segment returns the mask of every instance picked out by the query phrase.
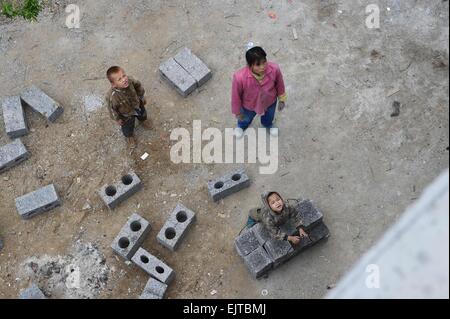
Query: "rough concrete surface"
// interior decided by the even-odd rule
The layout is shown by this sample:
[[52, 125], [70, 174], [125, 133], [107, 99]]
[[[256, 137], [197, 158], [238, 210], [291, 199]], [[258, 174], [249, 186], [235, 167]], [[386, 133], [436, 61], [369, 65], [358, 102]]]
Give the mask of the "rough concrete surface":
[[[142, 246], [172, 266], [178, 277], [168, 289], [168, 298], [320, 298], [383, 234], [431, 181], [449, 165], [448, 78], [448, 1], [380, 1], [381, 21], [380, 30], [366, 29], [365, 7], [370, 1], [301, 0], [296, 1], [216, 0], [189, 1], [169, 0], [117, 0], [113, 6], [109, 0], [80, 0], [81, 28], [70, 30], [65, 25], [67, 0], [52, 2], [36, 23], [0, 18], [0, 78], [5, 79], [0, 88], [0, 97], [16, 95], [34, 83], [64, 106], [64, 114], [51, 126], [38, 114], [25, 110], [32, 131], [22, 139], [34, 157], [0, 177], [0, 236], [6, 245], [0, 253], [0, 298], [15, 298], [33, 282], [17, 273], [31, 256], [66, 256], [77, 239], [94, 243], [105, 257], [105, 265], [115, 270], [97, 294], [75, 293], [80, 297], [113, 298], [137, 298], [143, 290], [148, 277], [115, 256], [109, 246], [131, 212], [138, 212], [160, 230], [176, 202], [182, 202], [197, 213], [198, 223], [192, 228], [176, 255], [157, 244], [155, 236], [150, 236]], [[265, 47], [271, 60], [280, 64], [287, 85], [288, 107], [276, 117], [279, 129], [280, 168], [275, 175], [258, 175], [259, 165], [245, 165], [253, 182], [251, 187], [217, 203], [211, 202], [206, 187], [207, 181], [242, 165], [173, 164], [170, 160], [170, 130], [181, 126], [192, 130], [192, 120], [202, 120], [203, 127], [235, 127], [230, 105], [231, 78], [234, 71], [244, 65], [244, 51], [249, 40]], [[287, 198], [311, 198], [321, 209], [332, 236], [325, 245], [317, 245], [260, 281], [252, 280], [233, 246], [234, 239], [245, 224], [249, 209], [260, 204], [260, 192], [277, 189]], [[131, 155], [125, 151], [125, 141], [103, 107], [93, 110], [84, 104], [93, 96], [104, 96], [109, 85], [104, 76], [108, 66], [120, 64], [146, 87], [149, 113], [155, 124], [154, 132], [137, 127], [138, 149]], [[158, 66], [184, 47], [190, 47], [211, 69], [215, 77], [185, 99], [160, 80]], [[25, 223], [14, 212], [14, 198], [54, 182], [65, 205]], [[95, 191], [131, 168], [141, 177], [145, 188], [115, 211], [110, 213]], [[391, 118], [393, 101], [401, 102], [400, 115]], [[0, 145], [6, 144], [7, 138], [0, 118]], [[139, 158], [145, 151], [151, 155], [145, 162]], [[54, 297], [74, 296], [66, 293], [54, 293]], [[293, 27], [297, 30], [298, 40], [293, 39]]]

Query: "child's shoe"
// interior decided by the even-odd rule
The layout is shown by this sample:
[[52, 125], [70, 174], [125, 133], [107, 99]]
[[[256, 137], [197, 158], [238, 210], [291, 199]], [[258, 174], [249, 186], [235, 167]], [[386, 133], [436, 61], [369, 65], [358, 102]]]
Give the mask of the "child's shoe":
[[142, 127], [146, 130], [152, 130], [154, 128], [152, 120], [148, 119], [145, 121], [141, 122]]
[[235, 128], [234, 132], [234, 136], [238, 139], [241, 139], [244, 135], [244, 130], [241, 128]]
[[269, 133], [271, 137], [275, 137], [274, 138], [279, 136], [279, 129], [275, 127], [273, 127], [269, 129]]

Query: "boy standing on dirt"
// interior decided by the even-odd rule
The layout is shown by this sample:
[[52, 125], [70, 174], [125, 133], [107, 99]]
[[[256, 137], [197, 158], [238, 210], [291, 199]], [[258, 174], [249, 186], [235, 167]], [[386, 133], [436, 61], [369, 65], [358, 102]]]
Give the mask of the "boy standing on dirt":
[[146, 100], [144, 96], [145, 91], [140, 82], [128, 77], [123, 69], [118, 66], [113, 66], [107, 70], [107, 77], [111, 84], [111, 87], [106, 96], [106, 102], [111, 118], [119, 124], [123, 133], [127, 140], [127, 144], [130, 149], [135, 149], [137, 142], [134, 133], [136, 117], [145, 129], [152, 129], [152, 123], [147, 117], [147, 113], [145, 108]]

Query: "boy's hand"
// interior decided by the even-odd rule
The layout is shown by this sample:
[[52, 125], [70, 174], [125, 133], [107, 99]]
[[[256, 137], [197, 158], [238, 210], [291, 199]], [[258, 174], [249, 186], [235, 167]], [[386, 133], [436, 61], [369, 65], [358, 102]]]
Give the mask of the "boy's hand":
[[236, 116], [238, 120], [243, 121], [245, 118], [246, 117], [242, 114], [239, 114]]
[[125, 122], [123, 121], [125, 120], [120, 119], [118, 120], [117, 121], [118, 125], [123, 126]]
[[301, 239], [299, 236], [289, 236], [288, 239], [288, 241], [295, 245], [299, 244]]
[[281, 111], [286, 107], [286, 103], [284, 102], [279, 102], [278, 108], [280, 112]]

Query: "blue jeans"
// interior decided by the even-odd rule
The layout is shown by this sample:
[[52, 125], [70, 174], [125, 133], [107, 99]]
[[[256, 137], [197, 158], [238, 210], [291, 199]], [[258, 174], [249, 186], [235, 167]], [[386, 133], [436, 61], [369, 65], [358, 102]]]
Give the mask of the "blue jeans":
[[[245, 119], [241, 120], [238, 119], [238, 127], [244, 130], [245, 130], [249, 127], [253, 120], [256, 115], [257, 115], [256, 112], [248, 110], [243, 107], [242, 106], [240, 111], [243, 116], [244, 114], [244, 118]], [[277, 101], [275, 101], [275, 103], [267, 109], [265, 113], [261, 118], [261, 123], [264, 127], [268, 128], [272, 128], [276, 110]]]

